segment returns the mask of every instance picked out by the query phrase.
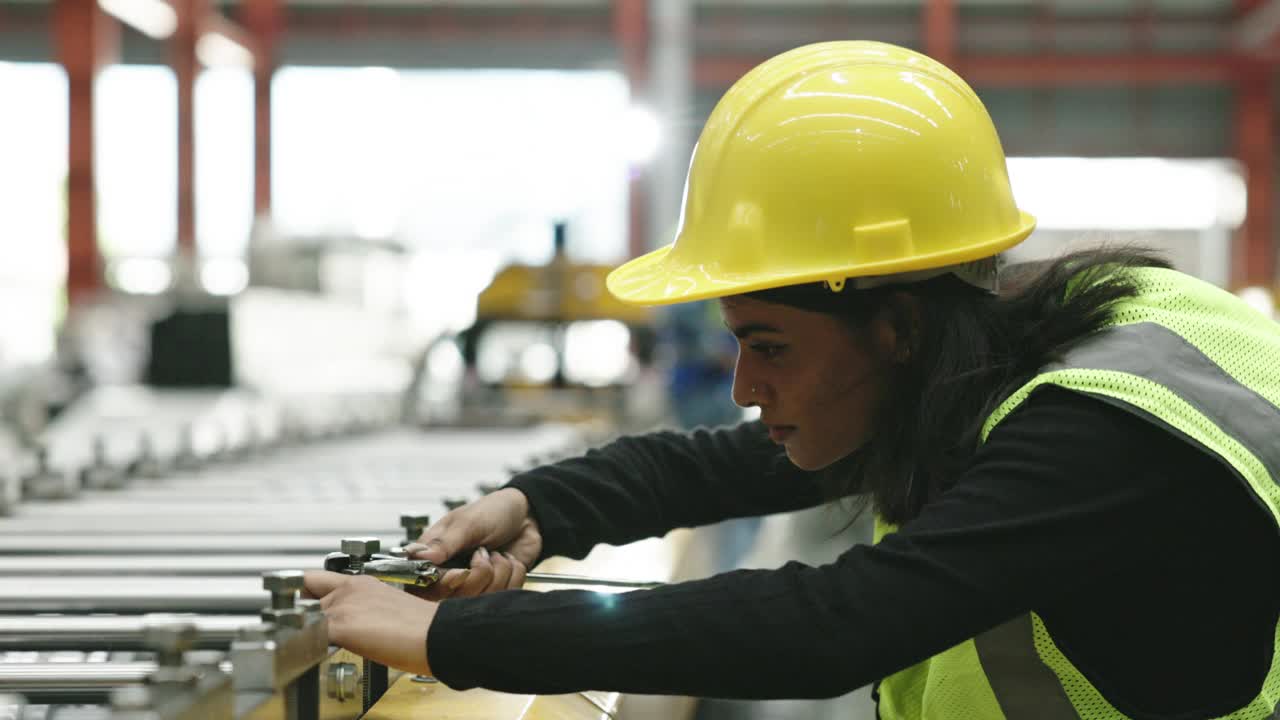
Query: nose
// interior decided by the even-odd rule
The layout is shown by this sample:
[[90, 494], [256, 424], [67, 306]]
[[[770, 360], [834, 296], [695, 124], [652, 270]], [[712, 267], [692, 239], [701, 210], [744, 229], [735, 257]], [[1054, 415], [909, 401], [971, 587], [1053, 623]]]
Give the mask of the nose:
[[744, 408], [758, 406], [757, 393], [758, 382], [744, 366], [742, 353], [739, 353], [735, 366], [731, 395], [733, 402], [737, 405]]

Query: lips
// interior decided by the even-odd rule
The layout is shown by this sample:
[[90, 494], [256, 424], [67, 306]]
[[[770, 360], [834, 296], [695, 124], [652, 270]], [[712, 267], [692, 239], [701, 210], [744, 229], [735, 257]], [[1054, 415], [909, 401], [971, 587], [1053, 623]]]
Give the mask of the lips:
[[795, 430], [795, 426], [781, 425], [767, 425], [769, 436], [772, 441], [776, 443], [783, 443]]

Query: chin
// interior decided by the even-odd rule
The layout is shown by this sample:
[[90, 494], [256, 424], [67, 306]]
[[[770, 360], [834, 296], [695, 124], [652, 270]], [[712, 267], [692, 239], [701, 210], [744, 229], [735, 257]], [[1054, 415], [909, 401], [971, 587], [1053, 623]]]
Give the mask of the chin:
[[791, 463], [801, 470], [808, 471], [815, 471], [824, 469], [833, 463], [839, 458], [827, 459], [817, 457], [812, 453], [806, 453], [801, 449], [797, 449], [787, 446], [786, 451], [787, 456]]

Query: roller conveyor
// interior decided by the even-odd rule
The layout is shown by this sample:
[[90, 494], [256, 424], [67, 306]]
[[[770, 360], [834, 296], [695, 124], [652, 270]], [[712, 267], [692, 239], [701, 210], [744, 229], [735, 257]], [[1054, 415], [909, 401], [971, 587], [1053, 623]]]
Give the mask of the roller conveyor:
[[[264, 534], [258, 533], [231, 535], [176, 533], [172, 534], [108, 535], [88, 537], [78, 533], [74, 535], [37, 533], [19, 535], [0, 534], [0, 556], [40, 556], [73, 554], [106, 555], [138, 554], [191, 556], [195, 554], [261, 554], [265, 551], [306, 554], [314, 554], [318, 558], [335, 548], [334, 534]], [[397, 533], [375, 534], [387, 547], [399, 541], [401, 535]]]
[[[577, 434], [562, 428], [455, 430], [428, 433], [392, 428], [371, 432], [373, 422], [330, 419], [323, 410], [278, 426], [287, 444], [266, 442], [272, 433], [245, 432], [225, 403], [217, 402], [218, 439], [200, 426], [211, 414], [197, 397], [177, 413], [144, 413], [128, 422], [91, 423], [77, 416], [50, 435], [44, 463], [12, 469], [20, 490], [30, 490], [32, 473], [44, 472], [67, 497], [46, 500], [29, 491], [0, 508], [0, 530], [0, 651], [147, 651], [149, 623], [178, 621], [194, 628], [184, 648], [219, 653], [228, 684], [208, 683], [198, 690], [163, 680], [192, 666], [170, 649], [168, 662], [134, 663], [56, 662], [9, 669], [25, 686], [0, 679], [0, 693], [24, 688], [38, 702], [94, 702], [86, 716], [124, 720], [136, 717], [268, 720], [356, 720], [361, 714], [373, 718], [384, 691], [412, 680], [343, 651], [314, 645], [323, 619], [310, 609], [275, 607], [282, 595], [264, 592], [263, 572], [321, 567], [343, 537], [374, 536], [385, 549], [417, 536], [396, 524], [405, 511], [439, 517], [457, 502], [472, 499], [500, 484], [517, 467], [562, 450]], [[475, 691], [458, 695], [439, 685], [406, 686], [395, 696], [426, 705], [393, 712], [424, 716], [519, 717], [531, 707], [547, 707], [545, 716], [602, 719], [616, 714], [617, 694], [588, 694], [542, 699]], [[148, 691], [106, 695], [105, 688]], [[154, 611], [183, 617], [143, 618]], [[344, 436], [339, 430], [353, 427], [362, 433]], [[434, 688], [428, 699], [417, 690]]]
[[194, 649], [227, 649], [241, 628], [258, 623], [260, 619], [256, 612], [251, 615], [202, 616], [198, 615], [134, 615], [0, 616], [0, 651], [100, 651], [143, 651], [148, 649], [143, 639], [146, 626], [159, 622], [186, 622], [195, 625], [197, 636], [193, 643]]
[[55, 556], [45, 555], [12, 556], [0, 555], [0, 579], [12, 576], [77, 578], [149, 575], [174, 576], [257, 576], [273, 570], [320, 568], [317, 551], [303, 554], [190, 555], [186, 554], [154, 555], [94, 555], [82, 554]]

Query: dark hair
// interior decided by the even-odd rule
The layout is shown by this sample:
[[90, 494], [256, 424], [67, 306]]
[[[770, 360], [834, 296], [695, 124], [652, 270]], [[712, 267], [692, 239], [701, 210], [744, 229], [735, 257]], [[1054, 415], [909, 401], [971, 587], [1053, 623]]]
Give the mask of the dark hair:
[[1046, 262], [1011, 266], [1001, 271], [1002, 292], [995, 296], [947, 274], [919, 283], [832, 293], [820, 283], [750, 293], [754, 298], [835, 314], [860, 333], [866, 333], [872, 320], [884, 312], [899, 337], [907, 340], [903, 359], [889, 364], [885, 401], [874, 424], [874, 434], [860, 450], [822, 472], [827, 493], [833, 499], [861, 496], [860, 508], [869, 500], [882, 519], [898, 525], [916, 516], [924, 505], [952, 484], [977, 448], [982, 425], [995, 408], [1042, 367], [1106, 324], [1115, 303], [1136, 294], [1135, 280], [1121, 270], [1134, 267], [1171, 267], [1167, 261], [1147, 248], [1111, 247], [1074, 252]]

